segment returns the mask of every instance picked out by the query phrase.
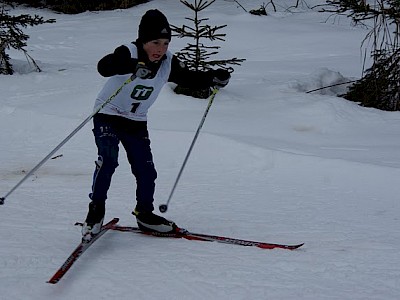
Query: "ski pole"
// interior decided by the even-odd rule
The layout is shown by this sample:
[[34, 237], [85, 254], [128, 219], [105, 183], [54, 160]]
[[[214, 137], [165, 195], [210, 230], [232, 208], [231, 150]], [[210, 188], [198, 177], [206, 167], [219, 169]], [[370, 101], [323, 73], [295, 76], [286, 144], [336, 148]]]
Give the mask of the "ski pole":
[[0, 198], [0, 205], [4, 204], [6, 198], [11, 194], [30, 176], [35, 172], [48, 160], [65, 144], [81, 129], [103, 108], [115, 98], [119, 94], [123, 87], [131, 82], [137, 77], [132, 75], [105, 101], [97, 107], [95, 109], [87, 118], [83, 121], [61, 142], [44, 158], [24, 176], [5, 196]]
[[169, 196], [167, 201], [165, 204], [161, 204], [159, 207], [160, 212], [164, 213], [168, 210], [168, 206], [176, 188], [186, 164], [193, 148], [201, 129], [205, 121], [207, 115], [210, 109], [214, 99], [218, 91], [218, 88], [214, 88], [211, 95], [209, 99], [208, 105], [206, 109], [199, 125], [196, 132], [192, 142], [187, 153], [182, 165], [175, 182]]

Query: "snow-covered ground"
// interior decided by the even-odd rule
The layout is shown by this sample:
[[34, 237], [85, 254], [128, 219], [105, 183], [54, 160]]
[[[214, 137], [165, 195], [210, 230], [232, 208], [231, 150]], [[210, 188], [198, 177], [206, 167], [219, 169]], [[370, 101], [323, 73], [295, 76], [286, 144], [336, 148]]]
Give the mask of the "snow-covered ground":
[[[307, 94], [308, 90], [360, 77], [362, 69], [360, 46], [368, 29], [351, 27], [346, 17], [328, 19], [329, 15], [303, 8], [290, 13], [283, 10], [265, 17], [257, 17], [246, 13], [232, 1], [218, 0], [203, 13], [212, 25], [226, 25], [227, 40], [219, 53], [222, 58], [240, 57], [248, 60], [236, 68], [229, 85], [218, 93], [165, 216], [183, 227], [193, 231], [279, 243], [306, 243], [297, 251], [269, 250], [169, 239], [160, 239], [119, 232], [108, 232], [88, 250], [56, 286], [46, 283], [80, 241], [80, 230], [72, 225], [86, 216], [96, 151], [89, 123], [56, 154], [63, 156], [49, 161], [7, 198], [0, 210], [0, 299], [290, 299], [400, 299], [400, 201], [400, 113], [364, 108], [334, 95], [344, 91], [344, 86]], [[132, 9], [69, 15], [56, 14], [48, 11], [19, 8], [14, 13], [36, 13], [48, 18], [56, 18], [58, 23], [42, 25], [26, 30], [30, 37], [27, 49], [44, 70], [40, 73], [29, 72], [23, 54], [9, 51], [18, 72], [13, 76], [0, 76], [0, 196], [4, 196], [13, 186], [91, 113], [95, 97], [106, 79], [96, 73], [97, 61], [116, 47], [135, 39], [140, 18], [147, 9], [159, 8], [175, 26], [184, 23], [192, 13], [178, 1], [155, 0]], [[156, 206], [165, 203], [208, 102], [174, 94], [168, 83], [150, 112], [149, 125], [153, 151], [158, 172]], [[107, 204], [106, 220], [119, 216], [121, 225], [134, 225], [135, 221], [130, 213], [134, 206], [135, 183], [122, 150], [119, 166], [114, 177]], [[178, 51], [189, 41], [175, 38], [169, 48]], [[259, 8], [260, 0], [242, 1], [248, 10]], [[309, 0], [310, 6], [323, 1]]]

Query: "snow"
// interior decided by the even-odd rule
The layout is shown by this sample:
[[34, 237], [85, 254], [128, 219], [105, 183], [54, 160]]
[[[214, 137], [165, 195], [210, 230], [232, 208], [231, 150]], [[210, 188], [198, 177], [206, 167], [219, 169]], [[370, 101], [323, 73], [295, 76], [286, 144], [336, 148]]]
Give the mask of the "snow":
[[[363, 65], [360, 45], [369, 29], [352, 27], [346, 17], [336, 18], [302, 7], [290, 13], [284, 10], [292, 1], [281, 1], [279, 11], [264, 18], [247, 14], [232, 1], [218, 0], [204, 12], [214, 25], [226, 24], [227, 39], [219, 53], [222, 58], [247, 58], [241, 67], [236, 67], [229, 85], [217, 94], [165, 216], [190, 231], [278, 243], [306, 243], [299, 251], [265, 250], [228, 245], [169, 239], [159, 239], [122, 232], [107, 232], [85, 253], [56, 286], [46, 283], [80, 241], [80, 230], [72, 224], [85, 218], [96, 151], [89, 123], [56, 154], [61, 156], [50, 160], [8, 197], [0, 210], [0, 299], [300, 299], [400, 299], [400, 267], [399, 196], [400, 156], [400, 113], [365, 108], [336, 96], [346, 91], [343, 85], [310, 93], [306, 91], [360, 77]], [[30, 36], [27, 49], [43, 69], [41, 73], [32, 72], [22, 53], [9, 51], [18, 73], [13, 76], [0, 76], [1, 99], [0, 104], [0, 196], [4, 196], [8, 191], [91, 113], [94, 99], [105, 80], [96, 71], [97, 60], [118, 46], [135, 39], [140, 16], [151, 7], [161, 9], [175, 25], [182, 24], [191, 12], [178, 1], [154, 0], [132, 9], [64, 15], [24, 8], [15, 8], [15, 13], [36, 13], [47, 18], [56, 18], [58, 22], [26, 29]], [[207, 101], [173, 94], [173, 84], [167, 84], [149, 114], [149, 127], [158, 175], [155, 206], [166, 201], [207, 105]], [[136, 220], [129, 214], [134, 206], [134, 181], [122, 150], [119, 166], [114, 176], [107, 203], [106, 220], [118, 216], [122, 225], [134, 225]], [[188, 41], [174, 38], [170, 47], [173, 52], [181, 49]], [[259, 0], [243, 1], [248, 9], [259, 9]], [[308, 0], [310, 6], [323, 1]]]

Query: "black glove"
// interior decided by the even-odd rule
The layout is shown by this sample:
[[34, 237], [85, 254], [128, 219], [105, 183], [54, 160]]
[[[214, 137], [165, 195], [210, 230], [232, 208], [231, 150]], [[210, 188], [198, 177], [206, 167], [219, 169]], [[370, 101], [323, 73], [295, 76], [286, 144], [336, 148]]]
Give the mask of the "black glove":
[[146, 63], [141, 62], [137, 62], [133, 75], [137, 77], [138, 78], [144, 79], [148, 79], [152, 77], [153, 75], [151, 69], [148, 68], [145, 64]]
[[213, 79], [213, 83], [214, 87], [218, 88], [222, 88], [226, 86], [229, 82], [231, 76], [229, 71], [219, 68], [221, 69], [214, 70], [213, 73], [214, 77]]

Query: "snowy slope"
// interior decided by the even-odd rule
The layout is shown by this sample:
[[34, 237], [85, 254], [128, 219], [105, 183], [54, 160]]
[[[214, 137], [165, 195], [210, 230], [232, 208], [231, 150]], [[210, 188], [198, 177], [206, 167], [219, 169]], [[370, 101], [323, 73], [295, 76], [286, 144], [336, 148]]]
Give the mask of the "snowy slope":
[[[281, 11], [262, 18], [249, 15], [231, 1], [217, 0], [205, 13], [214, 25], [227, 24], [227, 37], [220, 54], [223, 58], [237, 57], [248, 59], [235, 71], [228, 87], [218, 93], [165, 217], [192, 231], [280, 243], [307, 243], [298, 251], [264, 250], [218, 244], [153, 238], [118, 232], [108, 232], [88, 250], [56, 286], [45, 283], [80, 241], [80, 231], [72, 224], [85, 218], [96, 151], [89, 123], [58, 152], [62, 157], [50, 160], [12, 194], [0, 209], [0, 299], [289, 299], [400, 299], [400, 287], [399, 179], [400, 173], [400, 114], [360, 107], [335, 96], [343, 87], [308, 94], [304, 91], [361, 76], [360, 45], [368, 29], [351, 27], [347, 18], [328, 19], [328, 15], [302, 8], [292, 13]], [[163, 10], [173, 24], [182, 24], [191, 13], [178, 1], [155, 0], [132, 9], [74, 15], [60, 15], [44, 10], [16, 9], [15, 13], [38, 13], [47, 18], [56, 18], [58, 22], [29, 29], [29, 53], [39, 62], [44, 72], [31, 73], [21, 53], [10, 52], [18, 72], [15, 76], [0, 76], [0, 196], [4, 196], [13, 186], [91, 113], [95, 97], [105, 80], [96, 73], [96, 62], [117, 46], [135, 39], [140, 16], [151, 7]], [[158, 175], [156, 205], [165, 203], [207, 104], [206, 101], [175, 95], [169, 83], [149, 114], [149, 127]], [[114, 176], [107, 206], [106, 218], [119, 217], [122, 225], [135, 225], [130, 212], [134, 206], [134, 182], [123, 151], [120, 152], [120, 166]], [[170, 49], [175, 52], [185, 46], [186, 40], [173, 39]], [[259, 8], [260, 1], [243, 1], [248, 9]], [[294, 1], [281, 1], [286, 7]], [[311, 5], [322, 1], [306, 1]]]

